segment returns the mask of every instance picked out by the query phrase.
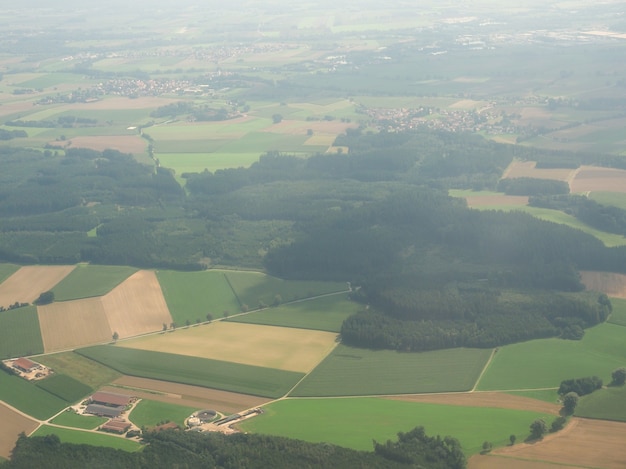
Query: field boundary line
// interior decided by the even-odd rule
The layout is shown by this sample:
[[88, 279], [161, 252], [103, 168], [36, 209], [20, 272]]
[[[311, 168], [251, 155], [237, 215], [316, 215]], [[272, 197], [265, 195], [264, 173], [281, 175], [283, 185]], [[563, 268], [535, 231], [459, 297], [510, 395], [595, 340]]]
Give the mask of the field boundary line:
[[497, 347], [493, 348], [489, 357], [480, 374], [475, 382], [473, 387], [472, 388], [469, 392], [475, 392], [478, 385], [483, 376], [490, 364], [498, 349]]

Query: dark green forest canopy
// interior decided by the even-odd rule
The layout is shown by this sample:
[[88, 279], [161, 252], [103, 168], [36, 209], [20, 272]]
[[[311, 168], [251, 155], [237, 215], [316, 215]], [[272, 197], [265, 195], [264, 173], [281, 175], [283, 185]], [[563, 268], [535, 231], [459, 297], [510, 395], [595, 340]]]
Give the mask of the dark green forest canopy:
[[407, 433], [400, 433], [398, 442], [375, 443], [373, 452], [356, 451], [324, 443], [317, 444], [279, 437], [244, 434], [225, 435], [218, 433], [201, 434], [192, 432], [166, 431], [144, 434], [144, 442], [148, 444], [141, 452], [131, 453], [107, 448], [61, 443], [55, 435], [28, 438], [22, 435], [18, 440], [10, 461], [0, 464], [0, 468], [7, 469], [90, 468], [125, 467], [158, 469], [176, 467], [197, 468], [301, 468], [305, 467], [318, 468], [357, 467], [393, 469], [427, 467], [433, 469], [462, 469], [467, 465], [458, 440], [448, 437], [428, 437], [421, 426]]

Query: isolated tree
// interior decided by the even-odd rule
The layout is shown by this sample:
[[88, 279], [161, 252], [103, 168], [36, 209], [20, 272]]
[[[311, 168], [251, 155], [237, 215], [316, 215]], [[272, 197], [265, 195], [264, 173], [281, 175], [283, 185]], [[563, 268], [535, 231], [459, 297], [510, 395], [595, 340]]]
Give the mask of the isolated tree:
[[516, 436], [515, 434], [511, 434], [509, 438], [511, 446], [513, 446], [515, 444], [516, 440]]
[[206, 315], [206, 319], [209, 323], [210, 322], [213, 320], [213, 317], [211, 313], [207, 313]]
[[624, 385], [626, 382], [626, 367], [621, 367], [614, 370], [613, 371], [611, 377], [612, 375], [612, 384], [618, 386]]
[[493, 446], [491, 442], [487, 441], [485, 441], [484, 443], [483, 441], [482, 447], [483, 453], [486, 453], [491, 451], [492, 447]]
[[119, 335], [118, 332], [114, 332], [112, 336], [113, 341], [117, 341], [119, 339]]
[[573, 392], [568, 392], [563, 398], [563, 407], [564, 411], [568, 414], [573, 414], [574, 410], [578, 403], [579, 397], [577, 393]]
[[280, 114], [277, 113], [272, 115], [272, 120], [274, 124], [277, 124], [281, 122], [283, 118], [284, 117]]
[[40, 305], [44, 305], [52, 303], [54, 300], [54, 293], [51, 291], [47, 291], [41, 293], [35, 302], [35, 304]]
[[188, 328], [191, 324], [190, 320], [188, 318], [186, 321], [186, 327]]
[[175, 330], [176, 328], [176, 324], [175, 322], [171, 322], [170, 327], [171, 330]]
[[199, 325], [201, 321], [200, 318], [196, 318], [195, 322], [197, 326], [198, 325]]
[[534, 439], [541, 439], [548, 429], [546, 423], [543, 419], [536, 419], [531, 423], [530, 427], [531, 437]]
[[564, 427], [567, 420], [564, 416], [560, 416], [553, 421], [551, 425], [550, 432], [554, 433], [560, 430]]
[[166, 323], [163, 323], [162, 330], [163, 332], [167, 331], [168, 327]]

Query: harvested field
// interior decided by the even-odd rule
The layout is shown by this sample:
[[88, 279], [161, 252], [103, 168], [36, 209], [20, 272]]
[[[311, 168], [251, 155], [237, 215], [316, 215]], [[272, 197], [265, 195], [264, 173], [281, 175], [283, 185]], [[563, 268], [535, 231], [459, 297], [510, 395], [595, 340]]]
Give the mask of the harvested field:
[[586, 166], [580, 168], [570, 184], [571, 192], [581, 193], [593, 191], [615, 192], [622, 193], [626, 193], [626, 170], [597, 167], [592, 167]]
[[145, 333], [161, 330], [164, 323], [169, 325], [172, 321], [170, 314], [155, 273], [151, 271], [142, 270], [134, 274], [101, 299], [110, 328], [111, 334], [117, 332], [120, 338], [129, 337]]
[[608, 469], [621, 469], [626, 467], [626, 423], [576, 418], [572, 418], [570, 424], [562, 431], [545, 437], [542, 441], [532, 444], [520, 444], [495, 450], [493, 454], [510, 456], [519, 459], [551, 462], [572, 465], [576, 467], [590, 467]]
[[22, 415], [5, 406], [1, 401], [0, 403], [0, 422], [3, 422], [0, 426], [0, 457], [8, 458], [20, 433], [24, 431], [27, 435], [34, 431], [38, 426], [37, 422]]
[[[88, 148], [100, 151], [107, 149], [117, 150], [124, 153], [143, 153], [146, 149], [146, 141], [137, 135], [116, 135], [112, 136], [83, 136], [73, 137], [69, 140], [69, 148]], [[50, 142], [51, 145], [55, 145], [55, 142]], [[60, 143], [67, 144], [68, 142], [62, 142]]]
[[487, 196], [473, 196], [465, 197], [467, 203], [470, 208], [492, 206], [508, 206], [515, 205], [524, 206], [528, 204], [529, 196], [518, 196], [496, 195], [489, 195]]
[[603, 272], [581, 271], [580, 273], [582, 282], [588, 290], [593, 290], [605, 293], [609, 296], [613, 297], [626, 299], [626, 275], [609, 272]]
[[421, 402], [450, 405], [477, 407], [485, 407], [533, 411], [558, 415], [561, 407], [555, 404], [526, 397], [496, 392], [474, 392], [468, 393], [428, 394], [408, 395], [388, 397], [388, 399], [412, 402]]
[[26, 266], [21, 268], [7, 279], [0, 286], [0, 305], [5, 307], [17, 301], [31, 303], [38, 298], [41, 293], [50, 290], [59, 282], [73, 270], [76, 266]]
[[226, 413], [234, 413], [262, 405], [270, 401], [269, 399], [249, 395], [217, 390], [194, 386], [137, 377], [123, 376], [101, 390], [120, 393], [120, 387], [126, 388], [123, 392], [139, 397], [157, 401], [201, 408], [211, 408]]
[[329, 332], [239, 323], [217, 322], [209, 325], [182, 329], [167, 333], [138, 338], [119, 344], [125, 348], [130, 348], [191, 356], [297, 372], [307, 372], [316, 366], [335, 346], [337, 334]]
[[493, 454], [487, 455], [475, 455], [470, 458], [468, 462], [468, 469], [501, 469], [505, 467], [508, 469], [553, 469], [577, 467], [582, 467], [580, 466], [573, 466], [568, 464], [564, 465], [546, 462], [517, 459]]
[[113, 335], [100, 297], [56, 303], [38, 307], [38, 313], [45, 353], [76, 348], [83, 346], [110, 341]]
[[505, 178], [519, 178], [524, 177], [540, 179], [551, 179], [565, 181], [569, 181], [577, 170], [573, 169], [562, 168], [550, 169], [536, 169], [536, 162], [528, 161], [513, 161], [505, 171], [502, 177]]

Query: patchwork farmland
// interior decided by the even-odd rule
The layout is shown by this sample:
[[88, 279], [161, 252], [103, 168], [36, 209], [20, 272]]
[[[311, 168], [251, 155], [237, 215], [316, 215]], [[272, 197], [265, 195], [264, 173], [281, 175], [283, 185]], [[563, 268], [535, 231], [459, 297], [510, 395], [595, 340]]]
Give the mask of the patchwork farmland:
[[24, 266], [0, 284], [0, 305], [6, 307], [16, 302], [22, 302], [31, 303], [39, 297], [40, 293], [45, 292], [50, 290], [73, 270], [75, 266]]

